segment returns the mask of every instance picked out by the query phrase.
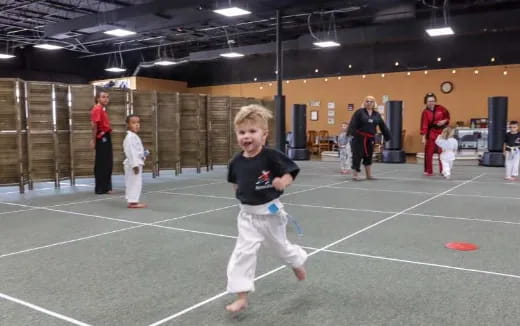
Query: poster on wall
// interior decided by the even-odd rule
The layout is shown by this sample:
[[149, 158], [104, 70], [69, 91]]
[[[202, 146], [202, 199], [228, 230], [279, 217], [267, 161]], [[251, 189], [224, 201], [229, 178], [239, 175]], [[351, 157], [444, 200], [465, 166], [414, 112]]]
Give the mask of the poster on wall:
[[354, 109], [354, 104], [348, 104], [347, 109], [349, 111], [353, 111]]
[[310, 107], [319, 107], [320, 105], [320, 101], [310, 101], [309, 104]]
[[93, 82], [91, 83], [92, 85], [106, 88], [110, 88], [129, 89], [130, 87], [130, 79], [122, 78], [118, 79], [108, 80]]
[[335, 109], [335, 102], [329, 102], [328, 105], [328, 109]]
[[389, 101], [389, 96], [387, 95], [383, 95], [382, 100], [383, 105], [387, 102]]
[[330, 125], [334, 125], [335, 123], [335, 119], [334, 118], [330, 118], [329, 116], [328, 120], [328, 124]]
[[318, 111], [311, 111], [311, 121], [318, 121]]
[[384, 115], [385, 111], [385, 106], [383, 105], [379, 105], [377, 108], [378, 112], [382, 115]]
[[328, 112], [328, 117], [335, 117], [335, 110], [333, 110], [329, 109]]

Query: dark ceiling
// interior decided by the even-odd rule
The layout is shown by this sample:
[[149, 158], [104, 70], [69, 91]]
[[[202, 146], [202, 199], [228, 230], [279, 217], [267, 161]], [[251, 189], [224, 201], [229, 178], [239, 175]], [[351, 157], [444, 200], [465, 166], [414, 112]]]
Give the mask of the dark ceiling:
[[[414, 57], [409, 51], [414, 52], [413, 44], [428, 46], [424, 27], [448, 22], [457, 33], [453, 38], [469, 46], [478, 46], [478, 39], [489, 40], [520, 36], [520, 0], [365, 0], [321, 1], [299, 0], [252, 0], [248, 1], [228, 0], [197, 1], [189, 0], [158, 0], [154, 1], [136, 0], [0, 0], [0, 53], [6, 46], [9, 51], [20, 55], [10, 69], [8, 62], [0, 62], [0, 68], [5, 71], [28, 70], [75, 74], [88, 78], [105, 77], [103, 69], [109, 60], [116, 61], [122, 58], [128, 73], [169, 78], [183, 78], [194, 84], [224, 83], [228, 78], [217, 81], [189, 80], [192, 75], [199, 79], [209, 78], [200, 73], [201, 68], [210, 69], [222, 61], [217, 55], [230, 46], [248, 55], [247, 59], [236, 60], [233, 66], [256, 65], [271, 72], [273, 66], [262, 63], [274, 60], [274, 45], [276, 30], [275, 13], [278, 8], [282, 10], [284, 47], [290, 58], [312, 58], [320, 60], [312, 43], [315, 38], [332, 37], [342, 44], [341, 49], [324, 50], [342, 56], [356, 48], [360, 54], [368, 48], [386, 51], [384, 45], [401, 44], [408, 52], [393, 57]], [[64, 62], [64, 67], [55, 64], [56, 59], [47, 59], [48, 54], [41, 50], [33, 50], [31, 46], [44, 40], [63, 45], [67, 50], [60, 50], [60, 62], [71, 61], [70, 68]], [[233, 5], [251, 10], [251, 15], [233, 18], [224, 17], [214, 13], [213, 9], [229, 6], [230, 1]], [[158, 56], [184, 59], [187, 63], [173, 67], [149, 68]], [[121, 38], [108, 36], [102, 32], [116, 27], [137, 31], [136, 35]], [[373, 64], [363, 68], [363, 73], [384, 69]], [[519, 58], [506, 54], [508, 63], [519, 62]], [[305, 76], [307, 72], [295, 71], [288, 77]], [[425, 63], [408, 64], [407, 69], [422, 67]], [[468, 65], [462, 60], [458, 60], [456, 65]], [[232, 81], [244, 81], [240, 78], [230, 77]]]

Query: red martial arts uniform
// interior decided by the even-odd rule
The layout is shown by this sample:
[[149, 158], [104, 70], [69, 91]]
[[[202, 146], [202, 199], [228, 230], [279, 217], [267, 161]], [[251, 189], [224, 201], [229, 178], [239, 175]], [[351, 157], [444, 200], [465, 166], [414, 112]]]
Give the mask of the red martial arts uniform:
[[[433, 174], [433, 154], [436, 153], [440, 154], [441, 150], [435, 143], [436, 138], [440, 135], [445, 127], [449, 125], [450, 115], [447, 109], [440, 105], [435, 105], [434, 109], [432, 110], [425, 108], [422, 113], [420, 134], [426, 136], [426, 140], [424, 154], [424, 172], [428, 174]], [[437, 123], [442, 120], [447, 120], [446, 123], [441, 126], [437, 126]], [[439, 165], [440, 171], [442, 174], [442, 166], [440, 162], [440, 156], [439, 159]]]

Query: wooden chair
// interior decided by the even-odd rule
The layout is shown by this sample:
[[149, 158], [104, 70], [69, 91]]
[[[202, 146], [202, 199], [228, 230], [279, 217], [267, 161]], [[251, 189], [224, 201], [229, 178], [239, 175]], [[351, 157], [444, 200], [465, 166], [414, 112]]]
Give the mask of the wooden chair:
[[326, 151], [330, 151], [331, 149], [331, 147], [329, 139], [329, 132], [326, 130], [320, 130], [318, 140], [319, 138], [319, 153], [320, 153], [325, 150]]
[[317, 132], [313, 130], [309, 130], [308, 133], [307, 146], [312, 155], [314, 153], [319, 153], [318, 134]]

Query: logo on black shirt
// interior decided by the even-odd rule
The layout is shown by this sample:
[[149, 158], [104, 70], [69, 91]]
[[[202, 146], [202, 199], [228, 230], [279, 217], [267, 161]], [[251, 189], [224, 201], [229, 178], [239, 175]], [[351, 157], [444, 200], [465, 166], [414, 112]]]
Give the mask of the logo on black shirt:
[[256, 179], [258, 180], [256, 183], [255, 190], [261, 190], [266, 189], [273, 188], [270, 177], [271, 173], [271, 171], [267, 171], [263, 170], [262, 171], [261, 175]]

